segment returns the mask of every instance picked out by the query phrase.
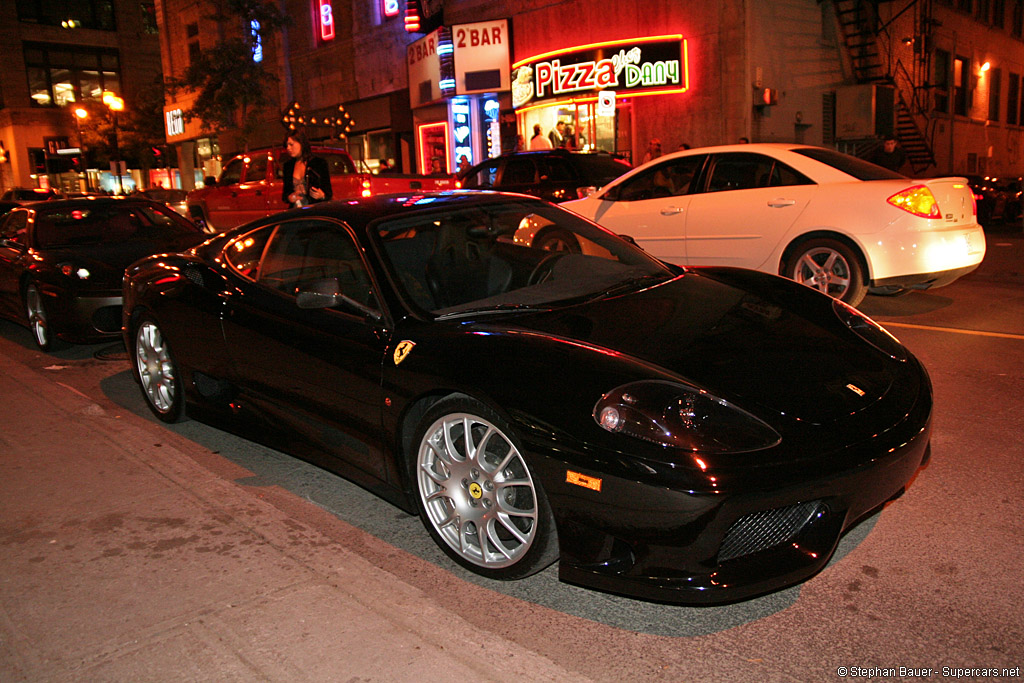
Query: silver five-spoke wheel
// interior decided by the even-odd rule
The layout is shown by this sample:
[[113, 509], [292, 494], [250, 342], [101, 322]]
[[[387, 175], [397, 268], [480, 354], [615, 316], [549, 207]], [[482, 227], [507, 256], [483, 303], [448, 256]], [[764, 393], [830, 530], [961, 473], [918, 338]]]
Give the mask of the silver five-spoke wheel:
[[25, 292], [25, 300], [29, 325], [36, 343], [41, 350], [49, 350], [53, 345], [53, 339], [50, 331], [48, 317], [41, 294], [35, 285], [30, 285]]
[[815, 239], [805, 243], [795, 250], [788, 261], [783, 274], [802, 284], [810, 286], [823, 293], [842, 300], [854, 306], [861, 302], [866, 292], [864, 275], [860, 263], [850, 248], [840, 242], [829, 239]]
[[176, 367], [163, 334], [157, 325], [149, 320], [144, 320], [137, 328], [135, 337], [134, 360], [138, 377], [148, 404], [155, 414], [163, 420], [173, 422], [181, 418], [183, 411], [183, 400], [181, 394], [181, 386]]
[[520, 451], [511, 437], [495, 421], [481, 415], [482, 410], [472, 410], [474, 402], [462, 401], [461, 405], [427, 415], [425, 429], [421, 429], [415, 463], [415, 471], [422, 512], [428, 529], [449, 555], [474, 571], [497, 578], [519, 578], [547, 566], [554, 558], [549, 537], [550, 515], [541, 491]]

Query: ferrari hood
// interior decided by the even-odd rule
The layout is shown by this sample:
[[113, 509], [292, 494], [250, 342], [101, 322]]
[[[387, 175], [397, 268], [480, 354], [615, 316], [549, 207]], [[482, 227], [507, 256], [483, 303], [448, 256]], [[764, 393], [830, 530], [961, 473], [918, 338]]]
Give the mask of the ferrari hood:
[[602, 347], [650, 363], [724, 399], [752, 410], [754, 404], [774, 414], [819, 424], [863, 410], [886, 395], [898, 375], [900, 363], [860, 338], [842, 323], [826, 300], [816, 307], [785, 304], [790, 287], [771, 287], [773, 278], [760, 279], [774, 294], [763, 296], [742, 286], [696, 272], [639, 292], [518, 319], [517, 324], [540, 333]]

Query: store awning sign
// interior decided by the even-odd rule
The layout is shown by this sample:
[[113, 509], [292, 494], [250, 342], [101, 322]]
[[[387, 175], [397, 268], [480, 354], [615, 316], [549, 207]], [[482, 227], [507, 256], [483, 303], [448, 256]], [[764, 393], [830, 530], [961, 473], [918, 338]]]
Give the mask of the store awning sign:
[[513, 106], [519, 108], [553, 100], [596, 100], [601, 90], [614, 90], [621, 96], [632, 96], [681, 93], [689, 89], [686, 40], [680, 35], [668, 35], [607, 42], [574, 47], [542, 54], [515, 63], [511, 69]]

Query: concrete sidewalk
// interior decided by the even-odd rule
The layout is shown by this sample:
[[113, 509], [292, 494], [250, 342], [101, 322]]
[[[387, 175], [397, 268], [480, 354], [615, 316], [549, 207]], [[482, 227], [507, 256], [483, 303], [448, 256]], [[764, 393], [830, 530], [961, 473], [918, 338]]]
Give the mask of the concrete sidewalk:
[[78, 393], [0, 355], [0, 681], [234, 680], [309, 681], [581, 680], [548, 659], [466, 621], [435, 600], [227, 478], [216, 476], [133, 415], [117, 417]]

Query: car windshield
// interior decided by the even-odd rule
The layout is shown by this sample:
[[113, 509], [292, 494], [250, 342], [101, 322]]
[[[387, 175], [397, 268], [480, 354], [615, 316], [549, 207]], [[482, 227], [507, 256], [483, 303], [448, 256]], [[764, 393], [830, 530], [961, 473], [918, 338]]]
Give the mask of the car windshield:
[[172, 211], [165, 212], [154, 206], [141, 204], [134, 206], [99, 207], [89, 206], [65, 207], [55, 210], [37, 211], [34, 220], [35, 244], [41, 249], [86, 245], [105, 244], [197, 233], [198, 228]]
[[409, 303], [438, 316], [456, 316], [470, 313], [516, 311], [571, 303], [624, 292], [673, 278], [675, 274], [669, 267], [620, 238], [570, 212], [543, 202], [509, 200], [443, 209], [384, 219], [371, 226], [393, 281]]
[[882, 180], [905, 179], [905, 176], [867, 161], [845, 154], [836, 151], [823, 148], [795, 148], [793, 152], [813, 159], [830, 166], [859, 180]]

